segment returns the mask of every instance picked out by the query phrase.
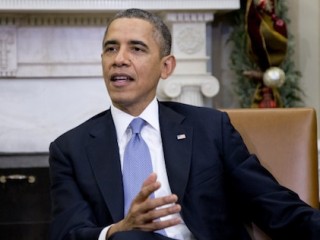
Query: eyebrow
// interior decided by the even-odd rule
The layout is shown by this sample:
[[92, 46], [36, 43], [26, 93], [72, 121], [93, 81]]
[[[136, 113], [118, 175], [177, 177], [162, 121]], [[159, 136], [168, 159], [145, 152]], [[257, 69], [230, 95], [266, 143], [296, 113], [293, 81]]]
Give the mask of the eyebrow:
[[[130, 40], [129, 43], [131, 45], [140, 45], [146, 48], [147, 49], [149, 49], [148, 45], [143, 42], [144, 41], [136, 40]], [[104, 41], [103, 48], [105, 48], [109, 45], [118, 45], [119, 43], [119, 41], [115, 40], [109, 40], [105, 42]]]
[[106, 48], [107, 45], [114, 45], [118, 44], [118, 41], [114, 40], [107, 40], [109, 41], [105, 41], [103, 44], [103, 48]]
[[150, 48], [146, 45], [148, 44], [146, 44], [142, 41], [136, 40], [132, 40], [128, 43], [130, 43], [130, 45], [140, 45], [148, 49]]

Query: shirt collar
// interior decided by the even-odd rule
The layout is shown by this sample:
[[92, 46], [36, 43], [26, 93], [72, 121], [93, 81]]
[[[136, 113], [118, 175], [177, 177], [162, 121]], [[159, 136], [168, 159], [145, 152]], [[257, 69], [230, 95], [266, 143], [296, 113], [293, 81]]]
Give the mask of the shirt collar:
[[[122, 138], [126, 131], [130, 123], [135, 117], [122, 111], [114, 106], [115, 105], [111, 105], [111, 112], [115, 126], [117, 134], [117, 139], [119, 140]], [[159, 109], [158, 103], [156, 98], [154, 98], [146, 108], [138, 117], [142, 118], [143, 119], [153, 128], [158, 131], [160, 131], [159, 122], [159, 114], [158, 107]]]

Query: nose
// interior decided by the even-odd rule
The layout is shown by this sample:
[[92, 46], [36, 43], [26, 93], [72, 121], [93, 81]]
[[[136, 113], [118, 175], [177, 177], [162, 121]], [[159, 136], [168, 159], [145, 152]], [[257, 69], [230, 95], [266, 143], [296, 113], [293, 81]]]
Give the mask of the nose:
[[117, 66], [126, 66], [130, 64], [130, 57], [126, 50], [120, 48], [118, 52], [116, 54], [114, 60], [114, 65]]

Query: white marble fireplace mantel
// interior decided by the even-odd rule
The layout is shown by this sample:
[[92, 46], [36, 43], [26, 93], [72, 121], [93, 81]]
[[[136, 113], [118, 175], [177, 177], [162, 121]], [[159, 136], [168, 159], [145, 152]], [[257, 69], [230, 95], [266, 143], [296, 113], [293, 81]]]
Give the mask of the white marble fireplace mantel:
[[105, 89], [102, 77], [100, 58], [102, 37], [106, 26], [111, 16], [119, 10], [129, 8], [141, 8], [156, 12], [164, 19], [172, 31], [173, 39], [173, 53], [177, 59], [177, 67], [172, 77], [159, 85], [158, 97], [163, 100], [172, 100], [197, 105], [204, 105], [205, 100], [215, 96], [219, 90], [219, 82], [210, 72], [207, 67], [210, 60], [211, 34], [207, 34], [208, 24], [214, 20], [214, 13], [221, 11], [229, 11], [240, 7], [240, 0], [102, 0], [0, 0], [0, 153], [47, 152], [49, 143], [60, 134], [85, 120], [91, 116], [109, 107], [110, 102]]
[[0, 11], [50, 11], [79, 11], [83, 12], [94, 11], [116, 11], [121, 9], [134, 8], [140, 8], [148, 10], [190, 10], [194, 11], [203, 10], [208, 10], [214, 12], [222, 10], [231, 10], [239, 8], [240, 4], [240, 0], [0, 0]]

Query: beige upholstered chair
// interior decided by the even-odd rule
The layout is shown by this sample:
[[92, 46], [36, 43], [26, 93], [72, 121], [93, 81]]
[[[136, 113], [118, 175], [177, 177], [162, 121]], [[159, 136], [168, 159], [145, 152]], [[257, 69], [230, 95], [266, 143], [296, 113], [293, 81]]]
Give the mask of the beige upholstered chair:
[[[298, 193], [303, 200], [315, 208], [319, 208], [318, 173], [318, 166], [316, 112], [312, 108], [283, 108], [281, 109], [247, 109], [225, 110], [230, 117], [233, 124], [242, 136], [244, 141], [251, 152], [256, 154], [262, 163], [275, 177], [280, 183]], [[270, 239], [263, 232], [253, 225], [250, 231], [254, 240]]]

